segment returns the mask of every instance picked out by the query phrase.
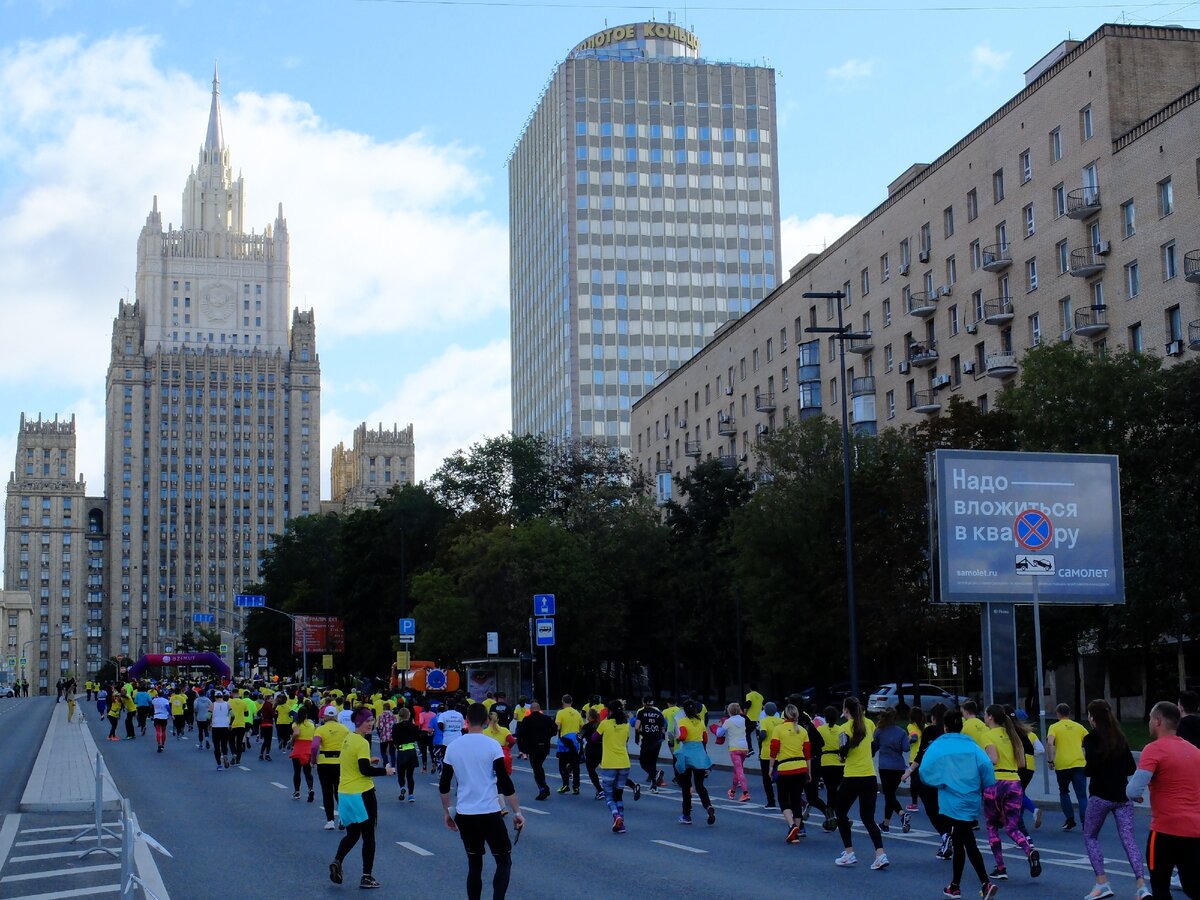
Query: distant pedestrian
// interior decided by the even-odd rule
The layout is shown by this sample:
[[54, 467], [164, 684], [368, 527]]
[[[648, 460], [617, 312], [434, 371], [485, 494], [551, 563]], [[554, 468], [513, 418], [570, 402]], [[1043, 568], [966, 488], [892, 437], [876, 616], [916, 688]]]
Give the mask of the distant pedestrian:
[[[626, 832], [623, 793], [629, 775], [630, 761], [627, 749], [630, 729], [623, 702], [614, 698], [607, 703], [607, 715], [597, 728], [597, 733], [602, 745], [602, 757], [600, 762], [601, 782], [603, 789], [603, 796], [613, 817], [612, 833], [622, 834]], [[634, 800], [640, 799], [640, 786], [635, 782], [633, 786]]]
[[598, 731], [600, 723], [600, 710], [594, 706], [586, 710], [586, 720], [580, 733], [580, 739], [584, 764], [595, 793], [594, 800], [605, 800], [605, 795], [599, 779], [599, 769], [603, 752], [603, 746]]
[[659, 766], [659, 759], [666, 732], [666, 721], [664, 715], [655, 705], [651, 696], [644, 696], [643, 704], [634, 717], [634, 741], [640, 746], [639, 765], [646, 775], [648, 785], [655, 794], [664, 783], [664, 772]]
[[897, 714], [895, 708], [886, 708], [880, 714], [874, 737], [880, 781], [884, 798], [883, 818], [879, 825], [883, 832], [888, 832], [893, 814], [898, 814], [903, 833], [908, 833], [910, 829], [911, 815], [902, 807], [897, 794], [902, 777], [908, 766], [908, 752], [911, 738], [907, 730], [896, 723]]
[[529, 712], [521, 719], [517, 735], [519, 750], [528, 757], [539, 791], [534, 800], [543, 801], [549, 797], [551, 792], [545, 775], [544, 766], [557, 731], [555, 723], [542, 711], [540, 703], [534, 701], [530, 703]]
[[1151, 820], [1145, 860], [1150, 871], [1150, 893], [1159, 899], [1171, 897], [1171, 872], [1178, 867], [1182, 890], [1188, 898], [1200, 897], [1200, 804], [1195, 800], [1200, 794], [1200, 750], [1177, 735], [1181, 715], [1178, 705], [1162, 700], [1151, 709], [1148, 728], [1153, 739], [1141, 752], [1137, 768], [1127, 787], [1127, 798], [1140, 803], [1148, 786], [1150, 790]]
[[[497, 793], [507, 800], [518, 835], [525, 825], [515, 788], [505, 768], [503, 751], [498, 743], [481, 733], [487, 720], [487, 710], [479, 703], [468, 707], [467, 718], [471, 729], [447, 749], [440, 778], [439, 788], [446, 827], [460, 834], [468, 859], [467, 900], [480, 900], [482, 893], [483, 852], [486, 845], [494, 857], [496, 870], [493, 880], [493, 900], [504, 900], [511, 876], [511, 843], [501, 814], [496, 807]], [[450, 789], [457, 777], [456, 815], [450, 815]], [[532, 717], [548, 718], [531, 708], [531, 715], [524, 718], [518, 732], [523, 732], [525, 723]]]
[[396, 754], [396, 775], [399, 786], [399, 797], [401, 801], [415, 802], [414, 792], [415, 784], [414, 774], [418, 764], [418, 745], [420, 729], [412, 720], [412, 714], [409, 709], [402, 707], [396, 712], [396, 721], [391, 735]]
[[819, 758], [823, 782], [826, 789], [826, 819], [822, 826], [823, 831], [830, 832], [836, 830], [838, 825], [837, 796], [844, 774], [845, 763], [840, 752], [840, 727], [837, 721], [839, 713], [833, 705], [824, 708], [823, 723], [816, 729], [821, 739]]
[[168, 727], [171, 717], [171, 700], [162, 693], [157, 693], [152, 702], [152, 709], [153, 723], [157, 748], [157, 752], [162, 753], [165, 749]]
[[731, 702], [726, 708], [726, 718], [716, 729], [716, 735], [727, 745], [732, 767], [732, 784], [727, 793], [728, 799], [747, 803], [751, 798], [745, 772], [745, 761], [749, 753], [750, 745], [749, 741], [750, 725], [739, 704]]
[[1085, 762], [1082, 747], [1082, 741], [1087, 732], [1083, 726], [1072, 719], [1072, 709], [1067, 703], [1061, 703], [1056, 706], [1057, 721], [1049, 726], [1047, 736], [1047, 761], [1055, 771], [1059, 789], [1060, 803], [1065, 819], [1062, 830], [1069, 831], [1076, 827], [1076, 819], [1070, 793], [1073, 789], [1082, 817], [1087, 805], [1087, 783], [1084, 771]]
[[[969, 860], [980, 882], [981, 900], [990, 900], [997, 895], [997, 886], [991, 883], [973, 832], [976, 814], [981, 804], [983, 791], [995, 784], [996, 778], [992, 762], [972, 738], [962, 732], [964, 717], [959, 710], [949, 709], [936, 727], [945, 729], [944, 733], [932, 740], [922, 751], [919, 763], [923, 788], [937, 791], [939, 815], [949, 830], [952, 847], [952, 879], [944, 891], [945, 898], [962, 898], [961, 881], [966, 861]], [[932, 724], [926, 727], [924, 734], [929, 735]]]
[[564, 695], [561, 699], [562, 705], [555, 717], [555, 723], [558, 729], [558, 740], [556, 752], [562, 783], [558, 789], [559, 795], [571, 791], [578, 796], [580, 779], [580, 734], [583, 724], [582, 716], [573, 706], [572, 695]]

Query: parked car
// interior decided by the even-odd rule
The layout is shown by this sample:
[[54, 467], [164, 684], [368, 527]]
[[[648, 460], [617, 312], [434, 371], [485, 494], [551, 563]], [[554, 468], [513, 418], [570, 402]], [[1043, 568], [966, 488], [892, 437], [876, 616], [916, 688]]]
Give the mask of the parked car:
[[827, 705], [832, 705], [840, 710], [846, 697], [850, 696], [850, 684], [847, 680], [829, 686], [827, 690], [819, 695], [817, 687], [807, 687], [796, 693], [803, 701], [805, 706], [814, 705], [820, 710]]
[[13, 687], [9, 685], [0, 685], [0, 697], [16, 697], [15, 692]]
[[[969, 697], [950, 693], [939, 687], [929, 684], [917, 684], [916, 688], [920, 695], [920, 706], [926, 713], [937, 703], [941, 702], [952, 708], [956, 708]], [[867, 709], [868, 713], [878, 713], [888, 708], [894, 708], [899, 705], [900, 695], [897, 683], [884, 683], [869, 695]], [[914, 687], [912, 683], [903, 683], [903, 701], [909, 706], [913, 706]]]

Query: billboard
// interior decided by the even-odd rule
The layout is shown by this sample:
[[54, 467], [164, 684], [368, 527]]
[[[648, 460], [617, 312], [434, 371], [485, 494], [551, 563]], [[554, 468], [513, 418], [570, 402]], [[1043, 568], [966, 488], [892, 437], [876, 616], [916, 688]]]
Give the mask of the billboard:
[[1031, 602], [1035, 581], [1040, 602], [1063, 604], [1116, 604], [1125, 602], [1118, 458], [1106, 455], [937, 450], [930, 468], [931, 532], [935, 599], [944, 602]]
[[340, 618], [329, 616], [307, 615], [296, 615], [293, 624], [293, 652], [299, 654], [305, 651], [327, 653], [334, 652], [339, 653], [345, 651], [344, 621]]

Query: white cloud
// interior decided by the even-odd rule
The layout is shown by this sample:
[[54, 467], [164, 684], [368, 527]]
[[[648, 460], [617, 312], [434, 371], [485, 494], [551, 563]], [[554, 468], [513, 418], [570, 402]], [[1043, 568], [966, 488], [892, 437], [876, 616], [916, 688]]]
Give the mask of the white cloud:
[[826, 74], [830, 79], [846, 82], [854, 82], [870, 77], [873, 73], [874, 62], [868, 60], [852, 59], [847, 60], [839, 66], [826, 69]]
[[[62, 386], [94, 386], [107, 364], [109, 335], [118, 297], [129, 296], [134, 274], [134, 243], [156, 193], [165, 221], [179, 222], [181, 189], [204, 136], [210, 85], [156, 63], [157, 40], [139, 33], [89, 42], [74, 37], [16, 44], [0, 55], [0, 302], [6, 327], [0, 337], [0, 383], [20, 382], [36, 370], [39, 380]], [[455, 144], [437, 145], [419, 132], [388, 142], [326, 125], [306, 103], [286, 95], [233, 92], [222, 93], [224, 133], [237, 169], [246, 172], [247, 217], [261, 231], [283, 201], [292, 240], [292, 302], [316, 310], [320, 333], [327, 335], [450, 329], [507, 309], [507, 238], [505, 225], [479, 209], [484, 180], [475, 149]], [[44, 349], [49, 341], [72, 349], [45, 368]]]
[[998, 51], [993, 49], [989, 43], [985, 42], [974, 47], [971, 52], [972, 68], [974, 77], [979, 77], [999, 73], [1005, 69], [1012, 55], [1012, 51]]
[[852, 214], [842, 215], [831, 213], [818, 213], [803, 220], [796, 216], [788, 216], [781, 221], [781, 236], [780, 245], [785, 271], [796, 265], [808, 253], [819, 253], [841, 236], [860, 220], [861, 216]]
[[[510, 349], [508, 340], [499, 340], [478, 348], [451, 347], [417, 371], [404, 377], [391, 395], [378, 404], [365, 418], [369, 428], [414, 425], [417, 480], [427, 479], [450, 453], [486, 438], [511, 431]], [[323, 403], [322, 422], [323, 449], [352, 441], [353, 431], [363, 420], [350, 420], [339, 410]]]

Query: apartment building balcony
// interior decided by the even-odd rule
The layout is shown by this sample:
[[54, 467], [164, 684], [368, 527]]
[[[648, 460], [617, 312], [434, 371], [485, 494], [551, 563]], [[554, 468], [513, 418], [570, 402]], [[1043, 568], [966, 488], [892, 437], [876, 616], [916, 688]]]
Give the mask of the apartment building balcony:
[[927, 344], [917, 343], [910, 345], [908, 361], [911, 366], [920, 368], [932, 366], [937, 363], [939, 357], [935, 341]]
[[755, 392], [755, 410], [761, 412], [774, 412], [776, 409], [775, 397], [773, 392]]
[[1015, 316], [1011, 298], [1003, 297], [985, 301], [983, 322], [990, 325], [1005, 325], [1011, 322]]
[[987, 354], [985, 358], [986, 374], [990, 377], [1001, 379], [1011, 378], [1017, 374], [1018, 368], [1016, 355], [1010, 352]]
[[687, 440], [685, 443], [685, 455], [692, 458], [699, 459], [702, 453], [701, 446], [701, 442], [698, 440]]
[[1200, 318], [1189, 323], [1188, 328], [1189, 336], [1188, 345], [1191, 350], [1200, 350]]
[[982, 270], [992, 273], [1002, 272], [1013, 265], [1008, 243], [986, 246], [982, 252]]
[[1200, 249], [1185, 252], [1184, 260], [1184, 277], [1187, 282], [1196, 284], [1200, 284]]
[[930, 389], [915, 392], [913, 410], [919, 413], [930, 415], [940, 412], [942, 405], [936, 390]]
[[1075, 312], [1074, 320], [1075, 324], [1074, 333], [1082, 337], [1092, 337], [1106, 332], [1109, 327], [1107, 320], [1105, 306], [1095, 306]]
[[872, 352], [875, 346], [870, 332], [866, 332], [866, 336], [858, 338], [853, 338], [848, 341], [846, 345], [846, 349], [848, 353], [864, 354]]
[[738, 458], [731, 454], [720, 454], [717, 458], [720, 463], [724, 468], [731, 469], [737, 468], [738, 464]]
[[1106, 267], [1105, 257], [1109, 251], [1109, 243], [1104, 240], [1095, 245], [1072, 250], [1070, 254], [1070, 264], [1069, 275], [1076, 277], [1089, 278], [1104, 271]]
[[1101, 198], [1099, 186], [1085, 186], [1069, 191], [1067, 197], [1067, 217], [1074, 219], [1085, 219], [1101, 211]]
[[659, 460], [656, 463], [656, 474], [670, 473], [673, 468], [673, 464], [671, 458]]
[[725, 414], [721, 414], [718, 418], [717, 433], [722, 436], [731, 436], [736, 435], [737, 431], [735, 418]]
[[911, 315], [924, 319], [935, 314], [937, 307], [937, 295], [934, 291], [920, 291], [910, 293], [908, 297], [906, 312]]
[[855, 398], [868, 395], [874, 395], [876, 390], [874, 376], [866, 376], [864, 377], [856, 377], [851, 381], [850, 397]]

